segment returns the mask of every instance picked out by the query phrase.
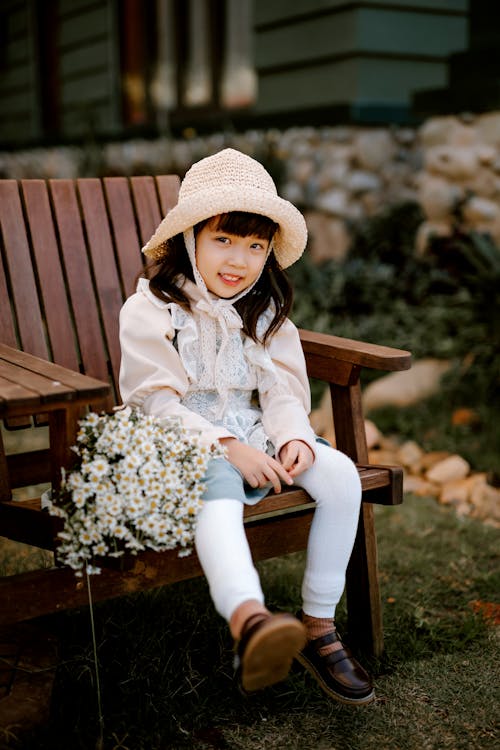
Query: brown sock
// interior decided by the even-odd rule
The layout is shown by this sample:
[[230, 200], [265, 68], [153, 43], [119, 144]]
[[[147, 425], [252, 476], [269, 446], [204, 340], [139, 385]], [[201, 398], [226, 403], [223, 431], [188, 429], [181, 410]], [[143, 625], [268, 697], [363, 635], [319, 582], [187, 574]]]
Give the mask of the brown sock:
[[[335, 623], [333, 618], [315, 618], [302, 612], [302, 621], [306, 628], [307, 633], [307, 637], [310, 641], [336, 631]], [[322, 647], [318, 652], [323, 656], [342, 648], [342, 644], [336, 640], [335, 642]]]

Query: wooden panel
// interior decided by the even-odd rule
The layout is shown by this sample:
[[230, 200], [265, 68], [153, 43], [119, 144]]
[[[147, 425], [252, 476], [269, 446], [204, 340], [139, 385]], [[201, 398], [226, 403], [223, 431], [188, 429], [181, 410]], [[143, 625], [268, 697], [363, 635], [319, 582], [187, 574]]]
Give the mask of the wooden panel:
[[30, 227], [37, 275], [44, 307], [45, 318], [54, 361], [67, 368], [78, 370], [79, 365], [75, 339], [59, 255], [48, 195], [46, 182], [42, 180], [24, 180], [22, 186], [28, 220]]
[[180, 184], [180, 178], [176, 175], [165, 175], [161, 176], [157, 176], [156, 181], [160, 198], [161, 213], [163, 217], [177, 204]]
[[114, 383], [116, 393], [118, 389], [118, 383], [120, 360], [120, 352], [118, 322], [119, 312], [123, 302], [120, 289], [120, 282], [116, 267], [116, 263], [104, 198], [101, 181], [97, 179], [79, 179], [78, 185], [90, 253], [105, 337], [110, 358]]
[[11, 302], [8, 290], [3, 262], [0, 266], [0, 300], [3, 302], [0, 305], [0, 341], [10, 346], [17, 346], [16, 334], [14, 324], [14, 312], [11, 306]]
[[108, 380], [108, 371], [107, 354], [104, 349], [102, 334], [87, 254], [78, 204], [73, 180], [51, 180], [50, 183], [64, 262], [80, 349], [80, 353], [85, 373], [102, 380]]
[[135, 290], [137, 276], [142, 269], [142, 259], [134, 212], [128, 179], [121, 177], [110, 177], [104, 179], [105, 192], [112, 226], [124, 298], [130, 296]]
[[50, 481], [50, 454], [49, 449], [41, 449], [36, 451], [30, 451], [26, 453], [20, 453], [12, 454], [7, 457], [8, 472], [10, 479], [12, 488], [34, 485], [41, 483], [45, 483]]
[[[18, 365], [26, 371], [30, 370], [35, 374], [42, 375], [48, 384], [52, 382], [57, 385], [61, 385], [68, 390], [77, 390], [81, 401], [103, 397], [109, 389], [107, 383], [76, 371], [69, 370], [59, 365], [46, 360], [34, 357], [22, 351], [10, 348], [0, 344], [0, 356], [3, 361]], [[52, 386], [47, 385], [45, 389], [47, 397], [52, 391]]]
[[109, 40], [98, 39], [88, 43], [83, 47], [79, 47], [67, 50], [60, 58], [60, 73], [63, 78], [69, 75], [76, 76], [80, 76], [86, 73], [91, 65], [92, 69], [99, 68], [106, 69], [109, 64]]
[[19, 333], [23, 349], [41, 357], [47, 357], [48, 353], [42, 320], [42, 316], [38, 302], [37, 287], [32, 266], [28, 241], [18, 188], [15, 180], [0, 181], [0, 216], [4, 245], [4, 250], [10, 276], [10, 281], [17, 317]]
[[162, 217], [161, 216], [154, 181], [152, 177], [132, 177], [131, 180], [132, 189], [137, 215], [141, 245], [143, 246], [150, 238], [156, 229]]
[[99, 7], [83, 8], [78, 12], [65, 15], [61, 18], [59, 33], [60, 43], [62, 48], [68, 47], [73, 47], [84, 44], [86, 42], [91, 42], [95, 39], [97, 29], [102, 34], [108, 29], [108, 3], [99, 3]]

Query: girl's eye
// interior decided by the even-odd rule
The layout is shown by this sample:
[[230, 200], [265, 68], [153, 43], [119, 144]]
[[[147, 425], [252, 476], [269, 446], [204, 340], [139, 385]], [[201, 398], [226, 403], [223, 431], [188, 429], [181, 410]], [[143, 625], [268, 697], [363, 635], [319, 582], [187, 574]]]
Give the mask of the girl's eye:
[[265, 249], [263, 245], [259, 243], [253, 243], [251, 247], [253, 249], [260, 251], [264, 251], [264, 249]]
[[229, 243], [229, 238], [224, 236], [218, 236], [215, 238], [216, 242], [221, 242], [219, 243], [225, 244]]

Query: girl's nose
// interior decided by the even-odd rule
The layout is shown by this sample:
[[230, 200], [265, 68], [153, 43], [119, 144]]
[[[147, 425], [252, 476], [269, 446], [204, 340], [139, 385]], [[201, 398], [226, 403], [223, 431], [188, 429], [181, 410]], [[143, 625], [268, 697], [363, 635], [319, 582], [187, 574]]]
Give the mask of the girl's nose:
[[246, 251], [242, 244], [235, 244], [232, 249], [231, 258], [231, 263], [232, 265], [241, 267], [246, 265]]

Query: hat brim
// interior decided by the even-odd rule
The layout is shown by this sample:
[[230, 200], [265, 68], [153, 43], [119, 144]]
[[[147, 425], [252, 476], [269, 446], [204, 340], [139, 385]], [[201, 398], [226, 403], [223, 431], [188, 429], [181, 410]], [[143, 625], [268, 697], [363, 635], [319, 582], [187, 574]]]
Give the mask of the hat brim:
[[282, 268], [286, 268], [295, 262], [303, 253], [307, 240], [307, 227], [303, 216], [292, 203], [276, 195], [270, 195], [269, 191], [255, 188], [251, 191], [240, 192], [224, 185], [207, 190], [197, 191], [196, 195], [185, 197], [166, 215], [151, 238], [141, 250], [151, 259], [161, 259], [166, 253], [165, 243], [169, 239], [202, 221], [223, 213], [238, 211], [260, 214], [273, 220], [279, 227], [273, 239], [273, 249], [278, 262]]

